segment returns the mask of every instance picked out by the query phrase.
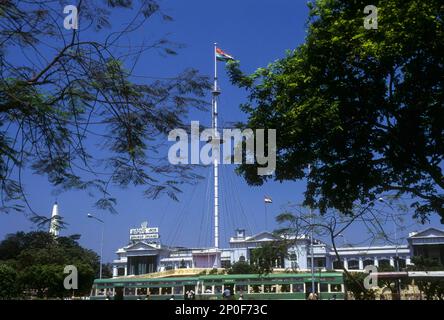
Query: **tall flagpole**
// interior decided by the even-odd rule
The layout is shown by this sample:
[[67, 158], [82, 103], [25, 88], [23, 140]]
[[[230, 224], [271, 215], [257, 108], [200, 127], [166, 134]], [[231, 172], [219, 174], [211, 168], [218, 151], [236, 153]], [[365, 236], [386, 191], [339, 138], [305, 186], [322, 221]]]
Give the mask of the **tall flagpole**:
[[[219, 247], [219, 210], [218, 179], [218, 161], [217, 157], [213, 153], [214, 182], [214, 245], [217, 250]], [[212, 125], [215, 139], [219, 139], [218, 128], [218, 119], [217, 98], [220, 93], [217, 83], [217, 60], [216, 53], [217, 43], [214, 43], [214, 87], [212, 93]], [[218, 266], [217, 256], [216, 252], [216, 260], [215, 262]]]

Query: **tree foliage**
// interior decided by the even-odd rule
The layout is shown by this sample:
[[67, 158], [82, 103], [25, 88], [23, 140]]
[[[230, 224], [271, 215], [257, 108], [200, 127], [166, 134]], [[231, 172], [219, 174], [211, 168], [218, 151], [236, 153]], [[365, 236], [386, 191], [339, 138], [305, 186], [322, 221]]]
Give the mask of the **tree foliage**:
[[257, 268], [253, 265], [248, 263], [249, 262], [242, 261], [238, 261], [231, 265], [231, 267], [227, 270], [227, 274], [254, 274], [258, 273], [258, 272]]
[[[64, 288], [64, 279], [69, 274], [64, 274], [64, 268], [68, 265], [73, 265], [77, 268], [78, 274], [78, 290], [76, 290], [76, 295], [88, 294], [91, 288], [94, 278], [98, 275], [99, 265], [99, 258], [96, 253], [91, 250], [81, 247], [77, 242], [78, 237], [63, 237], [55, 238], [51, 235], [45, 232], [31, 232], [29, 233], [20, 232], [8, 235], [0, 244], [0, 273], [7, 273], [0, 287], [4, 288], [4, 283], [14, 280], [14, 284], [11, 288], [16, 295], [7, 295], [0, 288], [1, 294], [0, 298], [17, 297], [17, 290], [25, 291], [30, 295], [34, 294], [41, 298], [49, 298], [71, 296], [73, 292]], [[10, 272], [11, 268], [14, 272], [14, 274]]]
[[[57, 192], [73, 189], [87, 190], [98, 198], [97, 208], [113, 210], [116, 201], [110, 193], [110, 187], [143, 186], [146, 197], [155, 198], [164, 193], [176, 200], [181, 184], [195, 182], [197, 177], [187, 166], [171, 166], [164, 157], [160, 159], [155, 156], [171, 129], [184, 126], [183, 120], [190, 108], [206, 108], [204, 97], [209, 87], [208, 79], [192, 68], [166, 79], [134, 72], [140, 59], [149, 60], [148, 50], [167, 56], [176, 54], [177, 45], [163, 38], [138, 44], [131, 41], [130, 34], [142, 27], [147, 28], [147, 20], [159, 18], [168, 21], [172, 18], [163, 13], [156, 0], [124, 1], [77, 1], [70, 3], [63, 1], [8, 1], [0, 1], [0, 205], [2, 211], [32, 209], [27, 200], [22, 177], [29, 172], [46, 177]], [[79, 14], [79, 30], [65, 30], [63, 9], [66, 4], [76, 4]], [[118, 29], [110, 23], [117, 15], [124, 16], [133, 14], [123, 29]]]
[[252, 250], [250, 259], [252, 264], [255, 266], [257, 273], [262, 274], [267, 274], [272, 273], [276, 265], [280, 265], [288, 255], [288, 246], [287, 242], [283, 240], [268, 242], [263, 244], [259, 247]]
[[[426, 300], [433, 300], [435, 299], [444, 300], [444, 281], [437, 279], [431, 279], [433, 280], [425, 279], [415, 280], [415, 283], [418, 287], [424, 294]], [[437, 261], [432, 259], [421, 256], [416, 256], [412, 258], [413, 265], [409, 268], [414, 271], [442, 271], [444, 268], [444, 266]]]
[[[279, 181], [301, 179], [307, 176], [306, 167], [312, 165], [305, 194], [305, 203], [318, 208], [323, 214], [329, 207], [351, 214], [354, 203], [367, 204], [386, 192], [414, 198], [411, 205], [417, 217], [425, 220], [432, 212], [444, 217], [444, 181], [442, 168], [444, 153], [444, 29], [443, 22], [444, 6], [441, 0], [388, 0], [371, 2], [378, 8], [378, 30], [366, 30], [364, 25], [366, 1], [330, 0], [310, 1], [310, 14], [305, 42], [287, 55], [250, 75], [243, 74], [238, 61], [227, 64], [232, 82], [248, 90], [249, 100], [240, 107], [250, 116], [244, 127], [255, 128], [273, 128], [277, 130], [277, 167], [273, 178]], [[241, 165], [239, 171], [251, 185], [258, 185], [273, 177], [256, 175], [257, 166]]]
[[4, 264], [0, 264], [0, 299], [10, 299], [17, 298], [20, 294], [20, 288], [17, 282], [18, 275], [14, 268], [8, 265]]

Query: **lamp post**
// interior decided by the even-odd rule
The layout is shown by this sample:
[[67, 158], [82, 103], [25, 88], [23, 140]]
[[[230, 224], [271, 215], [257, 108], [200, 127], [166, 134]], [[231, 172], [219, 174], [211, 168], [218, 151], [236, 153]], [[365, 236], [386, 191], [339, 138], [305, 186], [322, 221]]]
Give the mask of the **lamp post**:
[[103, 249], [104, 231], [104, 221], [100, 219], [89, 213], [88, 213], [87, 217], [96, 220], [102, 224], [101, 238], [100, 249], [100, 263], [99, 276], [101, 280], [102, 278], [102, 269]]
[[[392, 220], [393, 224], [395, 239], [395, 256], [394, 263], [395, 271], [397, 272], [401, 271], [399, 269], [399, 261], [398, 248], [398, 244], [397, 225], [394, 216], [392, 216]], [[401, 288], [400, 279], [396, 277], [396, 283], [398, 299], [400, 299], [401, 295]], [[381, 197], [377, 199], [382, 202], [388, 206], [393, 210], [393, 207], [388, 203]]]

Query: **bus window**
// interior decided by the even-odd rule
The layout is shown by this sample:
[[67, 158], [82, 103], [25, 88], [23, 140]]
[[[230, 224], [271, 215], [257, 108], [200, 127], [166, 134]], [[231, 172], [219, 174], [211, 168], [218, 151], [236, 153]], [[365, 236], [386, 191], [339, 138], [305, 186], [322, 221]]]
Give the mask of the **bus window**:
[[264, 285], [264, 293], [276, 293], [276, 285]]
[[342, 291], [341, 284], [331, 284], [330, 287], [330, 291], [333, 292], [340, 292]]
[[134, 296], [135, 294], [135, 288], [131, 288], [127, 287], [124, 290], [124, 295], [127, 296]]
[[157, 287], [153, 287], [148, 290], [150, 290], [150, 294], [153, 295], [159, 295], [159, 288]]
[[174, 294], [183, 294], [183, 286], [176, 286], [172, 289], [174, 289]]
[[294, 283], [293, 286], [293, 293], [304, 292], [304, 284], [300, 283]]
[[171, 295], [172, 293], [172, 288], [170, 287], [163, 287], [162, 290], [162, 294], [165, 295]]
[[280, 292], [285, 293], [291, 292], [290, 291], [290, 285], [288, 284], [283, 284], [282, 286], [281, 284], [280, 291]]
[[236, 285], [236, 291], [238, 294], [241, 293], [247, 293], [248, 291], [248, 286], [246, 285]]
[[262, 286], [260, 285], [252, 285], [251, 288], [251, 292], [256, 293], [263, 293], [262, 290]]
[[139, 295], [144, 295], [144, 297], [147, 293], [147, 288], [138, 288], [137, 293]]
[[320, 283], [320, 292], [328, 292], [328, 284], [326, 283]]
[[215, 288], [215, 292], [213, 293], [217, 294], [221, 294], [222, 292], [222, 286], [217, 285], [213, 288]]
[[209, 294], [213, 293], [212, 290], [212, 286], [207, 285], [206, 287], [205, 285], [204, 293]]

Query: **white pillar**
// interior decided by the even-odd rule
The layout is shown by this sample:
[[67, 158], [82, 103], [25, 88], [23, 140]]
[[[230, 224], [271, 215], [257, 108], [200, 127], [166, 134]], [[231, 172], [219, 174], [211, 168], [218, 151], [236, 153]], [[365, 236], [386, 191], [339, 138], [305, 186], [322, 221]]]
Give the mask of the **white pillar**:
[[125, 269], [124, 274], [126, 277], [128, 274], [127, 267], [126, 265], [124, 271]]
[[412, 264], [411, 263], [411, 258], [410, 257], [406, 257], [406, 265]]
[[343, 260], [344, 268], [348, 270], [348, 261], [346, 257], [344, 257]]
[[390, 257], [390, 266], [395, 267], [394, 258], [392, 257]]
[[361, 257], [359, 257], [359, 269], [362, 270], [364, 269], [363, 260], [363, 258]]
[[113, 277], [117, 277], [118, 275], [118, 269], [116, 265], [113, 265]]
[[374, 265], [377, 267], [379, 267], [379, 262], [377, 257], [375, 257], [374, 260]]

